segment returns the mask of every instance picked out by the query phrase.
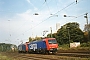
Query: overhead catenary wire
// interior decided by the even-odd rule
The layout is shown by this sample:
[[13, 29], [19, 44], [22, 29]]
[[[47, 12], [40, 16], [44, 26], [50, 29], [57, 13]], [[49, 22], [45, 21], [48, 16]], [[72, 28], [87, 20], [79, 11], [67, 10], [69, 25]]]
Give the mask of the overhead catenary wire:
[[[27, 20], [25, 20], [25, 22], [21, 25], [20, 26], [20, 27], [15, 30], [16, 33], [18, 29], [19, 31], [22, 27], [23, 26], [27, 23]], [[46, 2], [46, 0], [45, 1], [41, 6], [41, 8], [39, 8], [39, 10], [37, 12], [41, 10]], [[38, 14], [39, 13], [36, 13], [32, 15]]]
[[[41, 10], [46, 2], [46, 5], [50, 13], [50, 9], [48, 5], [47, 0], [45, 0], [43, 4], [42, 4], [40, 9], [39, 7], [39, 10], [37, 12]], [[24, 24], [28, 22], [26, 21], [16, 30], [14, 31], [16, 31], [21, 29], [23, 25], [26, 25]], [[36, 15], [37, 14], [38, 16], [38, 13], [36, 13], [32, 15]], [[49, 3], [51, 2], [50, 0]]]
[[50, 9], [46, 0], [45, 1], [45, 2], [50, 14], [51, 14], [51, 13]]
[[54, 15], [60, 12], [70, 6], [75, 3], [75, 1], [71, 3], [65, 7], [55, 13]]
[[57, 8], [58, 11], [59, 8], [57, 2], [57, 0], [55, 0]]
[[[49, 7], [47, 1], [48, 0], [44, 0], [46, 1], [41, 5], [41, 8], [39, 8], [39, 12], [40, 10], [44, 5], [46, 2], [47, 7], [50, 13], [50, 11]], [[24, 24], [28, 21], [26, 21], [16, 30], [14, 31], [16, 31], [21, 29], [23, 25], [26, 25]], [[38, 13], [37, 12], [37, 14], [38, 14]]]
[[25, 31], [21, 34], [15, 37], [16, 38], [27, 32], [32, 29], [36, 27], [42, 23], [47, 20], [51, 17], [53, 16], [51, 16], [46, 19], [37, 24], [29, 29]]
[[41, 10], [45, 4], [46, 1], [43, 2], [45, 3], [42, 3], [40, 7], [36, 12], [41, 11]]
[[[84, 15], [87, 13], [85, 12], [77, 16], [74, 16], [76, 17], [70, 20], [73, 20], [83, 16], [84, 19]], [[86, 12], [89, 13], [90, 13], [90, 12]]]
[[[43, 22], [52, 17], [53, 15], [51, 16], [50, 16], [44, 20], [39, 23], [35, 26], [29, 29], [24, 32], [22, 33], [24, 33], [30, 30], [31, 29], [35, 28], [36, 27], [42, 23]], [[74, 2], [75, 4], [75, 1], [71, 3], [65, 7], [60, 10], [54, 14], [54, 15], [63, 10], [68, 7], [72, 5]], [[17, 37], [20, 36], [19, 34]], [[46, 0], [45, 1], [46, 3]]]
[[[46, 5], [46, 6], [50, 14], [51, 14], [50, 11], [51, 12], [48, 4], [49, 3], [53, 0], [51, 0], [48, 2], [46, 1], [48, 0], [45, 0], [41, 5], [41, 7], [36, 11], [38, 14], [41, 10], [42, 9], [45, 7], [44, 5]], [[38, 13], [38, 11], [39, 11], [39, 12]]]
[[[52, 17], [53, 15], [51, 16], [50, 16], [39, 23], [37, 24], [33, 27], [29, 29], [22, 33], [28, 32], [30, 29], [32, 29], [36, 27], [45, 21]], [[71, 3], [65, 7], [55, 13], [54, 15], [58, 13], [62, 11], [75, 3], [75, 1]], [[21, 35], [16, 36], [19, 37]], [[46, 1], [47, 0], [45, 0], [45, 1]]]
[[[29, 29], [24, 32], [23, 33], [27, 32], [32, 29], [36, 27], [45, 21], [54, 16], [51, 16], [46, 19], [42, 21], [36, 25]], [[76, 19], [85, 15], [85, 13], [84, 13], [82, 14], [81, 14], [72, 19], [69, 20], [73, 20]], [[18, 37], [18, 36], [17, 35], [17, 37]]]
[[78, 0], [74, 1], [60, 10], [53, 14], [55, 15], [60, 12], [67, 8], [75, 3], [77, 3], [75, 5], [81, 1], [82, 1], [84, 0], [76, 1]]
[[[46, 20], [52, 17], [56, 14], [67, 8], [73, 4], [76, 3], [76, 4], [80, 2], [81, 1], [83, 0], [77, 1], [78, 0], [74, 1], [68, 5], [57, 12], [51, 16], [50, 16], [46, 19], [41, 22], [37, 25], [35, 26], [37, 26]], [[77, 18], [81, 16], [83, 15], [79, 15], [78, 17], [77, 15]], [[45, 1], [46, 3], [46, 0]]]
[[[47, 0], [45, 0], [45, 2], [41, 5], [44, 5], [46, 3], [48, 9], [50, 14], [52, 15], [50, 16], [38, 24], [35, 26], [37, 26], [46, 20], [50, 18], [59, 12], [65, 9], [74, 3], [75, 3], [75, 1], [63, 8], [56, 13], [55, 14], [51, 14], [50, 11], [49, 7], [47, 3]], [[19, 29], [24, 25], [25, 25], [25, 24], [27, 21], [25, 23], [24, 22], [22, 26], [21, 24], [21, 27]], [[51, 1], [50, 0], [50, 2], [51, 2]]]
[[69, 20], [74, 20], [83, 16], [84, 16], [85, 13], [84, 13], [82, 14], [81, 14], [77, 16], [72, 16], [75, 18]]

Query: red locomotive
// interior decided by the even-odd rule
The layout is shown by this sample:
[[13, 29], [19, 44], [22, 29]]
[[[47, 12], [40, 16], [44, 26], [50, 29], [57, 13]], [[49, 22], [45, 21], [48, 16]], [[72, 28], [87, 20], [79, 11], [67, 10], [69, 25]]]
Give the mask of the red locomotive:
[[44, 39], [30, 42], [30, 43], [21, 44], [18, 46], [18, 50], [19, 52], [23, 52], [36, 53], [56, 53], [58, 49], [58, 45], [56, 39], [54, 38], [44, 38]]

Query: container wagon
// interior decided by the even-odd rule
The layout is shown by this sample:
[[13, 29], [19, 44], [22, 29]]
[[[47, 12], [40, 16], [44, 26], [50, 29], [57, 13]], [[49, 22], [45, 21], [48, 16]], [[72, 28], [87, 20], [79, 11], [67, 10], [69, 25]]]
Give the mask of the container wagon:
[[58, 49], [58, 45], [56, 39], [54, 38], [47, 38], [37, 41], [30, 42], [28, 45], [28, 52], [33, 53], [56, 53]]
[[28, 46], [29, 42], [25, 42], [27, 43], [21, 44], [18, 46], [18, 52], [20, 53], [24, 53], [28, 52]]
[[54, 38], [44, 38], [44, 39], [30, 42], [24, 44], [20, 44], [18, 47], [18, 51], [20, 52], [24, 52], [35, 53], [41, 53], [45, 54], [49, 53], [47, 54], [52, 53], [56, 53], [58, 49], [58, 45], [56, 39]]

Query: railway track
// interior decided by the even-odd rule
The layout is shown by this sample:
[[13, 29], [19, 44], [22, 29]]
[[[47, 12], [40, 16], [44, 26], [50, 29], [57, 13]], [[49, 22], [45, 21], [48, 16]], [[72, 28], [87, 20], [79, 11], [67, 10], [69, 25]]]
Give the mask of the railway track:
[[41, 60], [39, 59], [44, 60], [58, 60], [58, 58], [54, 58], [54, 56], [46, 55], [38, 54], [40, 55], [34, 54], [20, 54], [22, 55], [18, 55], [13, 58], [15, 58], [20, 57], [18, 58], [22, 58], [26, 60]]
[[85, 58], [90, 58], [90, 53], [57, 53], [57, 55], [62, 56], [74, 57]]
[[[90, 58], [90, 54], [85, 54], [85, 53], [83, 54], [83, 53], [59, 53], [55, 55], [42, 55], [42, 54], [19, 54], [20, 55], [14, 56], [14, 58], [18, 58], [19, 57], [19, 58], [22, 58], [26, 60], [38, 60], [41, 59], [41, 60], [59, 60], [60, 59], [60, 60], [63, 60], [65, 58], [65, 59], [71, 59], [71, 60], [76, 58], [76, 59], [81, 59], [82, 60], [83, 58]], [[81, 58], [82, 58], [82, 59]]]
[[30, 54], [26, 53], [28, 54], [24, 53], [20, 53], [22, 54], [15, 52], [16, 53], [12, 52], [14, 53], [8, 52], [7, 52], [3, 54], [11, 56], [13, 59], [20, 60], [63, 60], [67, 59], [71, 60], [76, 59], [82, 60], [86, 58], [89, 59], [90, 59], [90, 53], [58, 53], [54, 55], [50, 54], [50, 55], [36, 54]]

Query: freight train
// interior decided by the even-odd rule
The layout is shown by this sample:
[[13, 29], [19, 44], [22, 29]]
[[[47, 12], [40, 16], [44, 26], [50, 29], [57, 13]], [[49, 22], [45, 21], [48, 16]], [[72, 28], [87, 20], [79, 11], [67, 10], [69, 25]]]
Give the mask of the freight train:
[[20, 44], [18, 47], [18, 52], [20, 53], [24, 52], [33, 53], [45, 53], [43, 54], [49, 53], [47, 54], [52, 53], [56, 53], [58, 49], [58, 45], [56, 39], [54, 38], [44, 38], [44, 39], [36, 41], [28, 42], [27, 42], [24, 44]]

